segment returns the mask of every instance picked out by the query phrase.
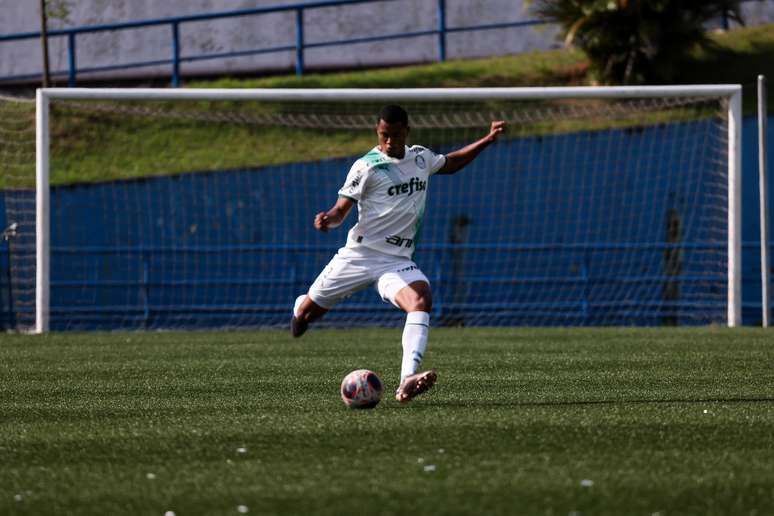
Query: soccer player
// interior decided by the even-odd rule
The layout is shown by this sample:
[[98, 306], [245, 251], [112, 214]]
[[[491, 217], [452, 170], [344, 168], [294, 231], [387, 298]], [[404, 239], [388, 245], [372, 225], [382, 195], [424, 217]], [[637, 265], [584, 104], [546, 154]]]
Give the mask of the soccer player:
[[347, 241], [315, 280], [308, 292], [296, 299], [291, 320], [291, 334], [299, 338], [312, 322], [320, 318], [338, 302], [357, 291], [374, 284], [381, 297], [407, 313], [402, 339], [403, 355], [399, 388], [396, 392], [396, 400], [407, 402], [432, 387], [437, 377], [435, 370], [418, 372], [427, 344], [432, 300], [429, 281], [412, 259], [415, 239], [422, 221], [429, 178], [435, 174], [454, 174], [473, 160], [505, 130], [504, 121], [493, 121], [486, 136], [444, 157], [418, 145], [406, 146], [410, 129], [407, 112], [395, 104], [382, 108], [376, 127], [378, 145], [354, 163], [333, 207], [314, 216], [314, 228], [325, 232], [340, 225], [356, 203], [358, 207], [358, 221], [349, 231]]

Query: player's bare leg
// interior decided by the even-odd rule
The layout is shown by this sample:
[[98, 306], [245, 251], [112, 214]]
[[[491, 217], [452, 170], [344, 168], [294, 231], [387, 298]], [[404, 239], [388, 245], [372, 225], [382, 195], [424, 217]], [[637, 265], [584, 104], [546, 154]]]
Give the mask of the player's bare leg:
[[429, 315], [432, 305], [432, 298], [429, 285], [424, 281], [416, 281], [400, 290], [395, 296], [395, 303], [408, 313], [402, 341], [403, 349], [403, 358], [401, 370], [401, 383], [396, 392], [396, 399], [403, 404], [432, 388], [438, 378], [435, 370], [417, 372], [422, 360], [426, 348], [429, 329]]
[[315, 303], [307, 294], [297, 297], [294, 308], [290, 324], [291, 333], [293, 337], [297, 338], [304, 334], [308, 328], [309, 324], [323, 316], [328, 310]]

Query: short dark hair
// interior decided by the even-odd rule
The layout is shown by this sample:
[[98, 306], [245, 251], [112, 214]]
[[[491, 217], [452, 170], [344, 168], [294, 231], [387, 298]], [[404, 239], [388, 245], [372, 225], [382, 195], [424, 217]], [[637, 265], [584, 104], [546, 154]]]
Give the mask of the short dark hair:
[[397, 105], [387, 105], [382, 108], [379, 116], [379, 120], [382, 120], [389, 124], [402, 123], [406, 126], [408, 126], [408, 114], [403, 108]]

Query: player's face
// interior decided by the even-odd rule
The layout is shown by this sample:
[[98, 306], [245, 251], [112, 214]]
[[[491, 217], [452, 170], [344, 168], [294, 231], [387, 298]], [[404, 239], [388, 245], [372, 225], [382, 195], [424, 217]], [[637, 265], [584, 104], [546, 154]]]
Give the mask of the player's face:
[[393, 158], [402, 159], [405, 153], [405, 146], [410, 127], [401, 123], [397, 123], [389, 124], [383, 120], [379, 120], [376, 130], [380, 150], [385, 154]]

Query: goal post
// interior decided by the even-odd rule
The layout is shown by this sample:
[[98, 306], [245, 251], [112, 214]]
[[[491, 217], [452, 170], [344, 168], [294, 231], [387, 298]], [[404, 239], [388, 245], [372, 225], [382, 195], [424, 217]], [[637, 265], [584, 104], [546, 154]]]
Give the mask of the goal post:
[[741, 251], [742, 243], [742, 143], [742, 94], [740, 85], [736, 93], [729, 98], [729, 152], [729, 223], [729, 248], [728, 252], [729, 270], [728, 286], [729, 290], [728, 315], [728, 326], [733, 327], [741, 325], [742, 319], [741, 315], [742, 299], [741, 289], [742, 277]]
[[[648, 99], [697, 99], [712, 98], [719, 99], [725, 121], [727, 134], [727, 146], [725, 150], [726, 198], [721, 210], [727, 212], [725, 233], [727, 240], [725, 261], [726, 279], [726, 315], [724, 323], [731, 327], [741, 325], [741, 127], [741, 100], [742, 90], [740, 85], [683, 85], [677, 86], [567, 87], [521, 88], [403, 89], [307, 89], [303, 90], [275, 89], [126, 89], [50, 88], [37, 90], [36, 102], [36, 228], [35, 317], [34, 332], [47, 332], [50, 328], [51, 278], [51, 181], [50, 177], [51, 155], [51, 103], [61, 101], [97, 102], [108, 101], [130, 102], [134, 105], [149, 103], [194, 102], [231, 103], [232, 107], [240, 102], [289, 104], [300, 105], [323, 103], [327, 106], [349, 106], [355, 103], [368, 103], [373, 106], [382, 103], [416, 103], [428, 105], [430, 112], [435, 104], [454, 105], [472, 103], [489, 103], [492, 114], [517, 112], [523, 102], [573, 101], [577, 99], [589, 99], [604, 102], [622, 99], [638, 101]], [[500, 286], [504, 282], [512, 286], [501, 291], [505, 294], [521, 292], [515, 283], [530, 284], [544, 281], [536, 271], [532, 277], [521, 277], [519, 270], [525, 268], [520, 259], [503, 257], [511, 253], [510, 243], [503, 241], [501, 247], [491, 253], [498, 253], [496, 258], [488, 255], [479, 262], [484, 268], [507, 262], [503, 270], [510, 271], [516, 279], [509, 280], [502, 277], [486, 278], [481, 274], [483, 289], [488, 281], [493, 281]], [[574, 299], [567, 300], [558, 295], [557, 301], [536, 301], [529, 309], [541, 314], [542, 319], [524, 319], [536, 324], [546, 321], [550, 324], [562, 323], [563, 318], [546, 315], [552, 310], [550, 305], [554, 303], [560, 312], [568, 309], [569, 304], [583, 305], [586, 301]], [[538, 261], [544, 258], [542, 254], [548, 248], [575, 249], [584, 248], [587, 244], [582, 241], [567, 242], [567, 232], [562, 231], [557, 241], [522, 243], [518, 246], [522, 253], [529, 248], [536, 249], [533, 258]], [[672, 244], [635, 242], [627, 245], [628, 252], [635, 253], [638, 247], [669, 256], [677, 245]], [[647, 118], [649, 108], [643, 107], [641, 114], [633, 116], [634, 122], [622, 122], [599, 126], [605, 128], [628, 127], [632, 124], [638, 125], [670, 125], [669, 121], [659, 120], [657, 116], [651, 121], [636, 124], [636, 117]], [[543, 138], [545, 134], [534, 128], [560, 124], [564, 115], [560, 114], [547, 122], [533, 121], [523, 123], [530, 126], [525, 137]], [[449, 243], [429, 243], [430, 248], [443, 248], [451, 258], [446, 268], [465, 267], [462, 259], [455, 261], [454, 237], [450, 237]], [[588, 268], [583, 259], [574, 257], [570, 260], [565, 257], [567, 264], [561, 265], [580, 278], [588, 278]], [[607, 301], [609, 305], [635, 303], [635, 294], [621, 294], [617, 291], [615, 296]], [[623, 273], [615, 281], [619, 285], [630, 284], [633, 292], [639, 289], [644, 280], [632, 279]], [[589, 196], [578, 202], [596, 202], [597, 198], [588, 193], [588, 185], [580, 184], [573, 197]], [[498, 324], [507, 319], [487, 317], [468, 319], [474, 324]], [[557, 273], [559, 283], [549, 288], [559, 290], [563, 281], [573, 285], [581, 280]], [[439, 124], [453, 126], [455, 118], [454, 107], [449, 112], [435, 118], [444, 118]], [[601, 323], [627, 324], [626, 319], [622, 316], [598, 319]], [[325, 108], [321, 117], [328, 121], [336, 119], [335, 109]], [[662, 278], [653, 280], [650, 289], [667, 289]], [[616, 242], [609, 242], [595, 245], [619, 250], [623, 244]], [[686, 243], [681, 249], [698, 249], [707, 244], [702, 242], [694, 244]], [[651, 315], [646, 317], [638, 315], [630, 325], [642, 320], [653, 321], [659, 318]], [[555, 192], [544, 190], [547, 195], [545, 203], [556, 202]], [[291, 117], [289, 125], [303, 126], [312, 115], [299, 122]], [[638, 221], [638, 225], [661, 224], [661, 218], [650, 221]], [[644, 176], [636, 179], [648, 185], [652, 180], [646, 171]], [[703, 192], [705, 186], [699, 184], [692, 186], [711, 198], [716, 194]], [[569, 324], [586, 324], [573, 316], [566, 319]], [[329, 237], [343, 245], [343, 233]], [[467, 223], [460, 218], [459, 232], [465, 233]], [[467, 248], [471, 250], [482, 248], [483, 244], [470, 243]], [[502, 217], [507, 218], [509, 208], [499, 207]], [[467, 307], [472, 304], [465, 299], [454, 306]], [[483, 307], [492, 301], [483, 298], [476, 301]], [[645, 155], [643, 159], [658, 159], [657, 151], [651, 155]], [[452, 298], [453, 284], [443, 291]], [[692, 206], [690, 215], [703, 209], [699, 206]], [[181, 252], [211, 252], [205, 249], [193, 251], [182, 248]], [[272, 114], [260, 114], [255, 116], [271, 120]], [[492, 192], [497, 191], [500, 186], [496, 183], [491, 183]], [[234, 246], [235, 253], [242, 252], [246, 247]], [[576, 289], [588, 294], [588, 285]], [[509, 308], [516, 318], [520, 312], [515, 308]], [[302, 282], [310, 283], [315, 277], [305, 277]], [[608, 286], [610, 292], [625, 287]], [[685, 138], [678, 135], [670, 145]], [[596, 130], [580, 126], [577, 131]], [[432, 113], [427, 113], [426, 120], [434, 120]], [[262, 319], [248, 325], [263, 325]], [[177, 279], [178, 285], [184, 285], [187, 280]], [[681, 264], [673, 274], [679, 277]], [[342, 182], [347, 169], [343, 169], [340, 178]], [[504, 235], [511, 230], [500, 229], [500, 234]], [[593, 175], [589, 175], [584, 181], [593, 181]], [[685, 145], [696, 146], [695, 142], [687, 141]], [[562, 212], [561, 217], [571, 217], [569, 213]], [[130, 252], [139, 253], [145, 252], [140, 248]], [[570, 127], [563, 129], [564, 133], [574, 130]], [[611, 195], [615, 195], [615, 186], [611, 186]], [[422, 253], [424, 241], [419, 247], [418, 253]], [[506, 159], [520, 159], [509, 154]], [[331, 198], [335, 197], [335, 190], [331, 190]], [[661, 191], [658, 195], [673, 195]], [[546, 211], [550, 217], [552, 211], [550, 207]], [[616, 264], [626, 258], [616, 258]], [[596, 120], [584, 123], [599, 124]], [[593, 233], [592, 229], [584, 228], [586, 232]], [[575, 108], [571, 106], [569, 112], [574, 113]], [[705, 152], [694, 148], [692, 152]], [[453, 317], [448, 324], [456, 323]], [[583, 108], [593, 113], [593, 108]], [[423, 141], [411, 142], [425, 145]], [[281, 244], [271, 244], [273, 249]], [[427, 128], [428, 134], [435, 128]], [[196, 223], [190, 226], [195, 231]], [[706, 319], [711, 322], [719, 322], [713, 319]], [[683, 105], [677, 101], [678, 109]], [[452, 305], [448, 298], [444, 302]], [[185, 267], [199, 267], [190, 264]], [[633, 205], [632, 210], [640, 209]], [[702, 257], [697, 263], [701, 266]], [[593, 156], [585, 159], [595, 160]], [[546, 183], [545, 190], [551, 186]], [[369, 149], [363, 148], [362, 154]], [[620, 137], [614, 136], [611, 141]], [[683, 121], [691, 119], [683, 117]]]
[[37, 89], [36, 94], [36, 209], [35, 213], [36, 241], [36, 271], [35, 294], [35, 334], [49, 331], [50, 283], [50, 220], [49, 141], [50, 134], [49, 127], [49, 102], [50, 96], [45, 89]]

